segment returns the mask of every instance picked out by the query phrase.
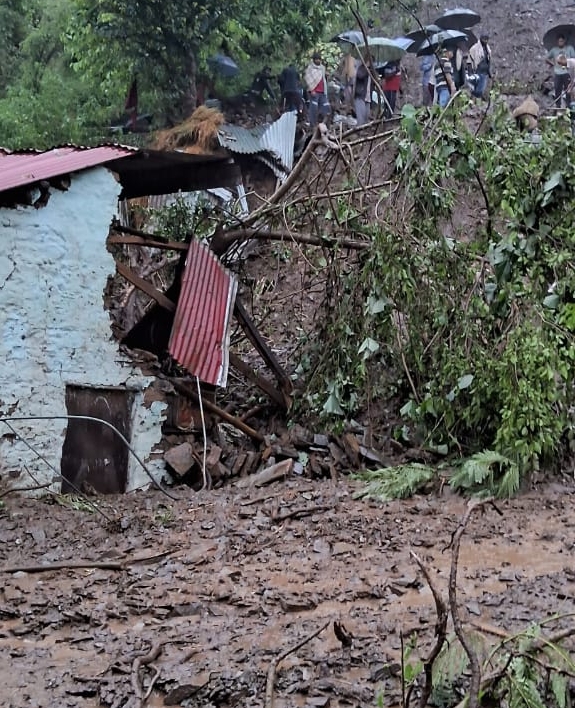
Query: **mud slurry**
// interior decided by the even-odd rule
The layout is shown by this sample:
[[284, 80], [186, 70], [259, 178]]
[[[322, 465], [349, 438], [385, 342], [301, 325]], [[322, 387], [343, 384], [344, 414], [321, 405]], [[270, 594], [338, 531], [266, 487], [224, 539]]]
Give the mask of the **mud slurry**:
[[[415, 644], [415, 653], [423, 656], [433, 640], [435, 618], [433, 598], [409, 552], [413, 549], [427, 566], [438, 588], [447, 596], [451, 536], [465, 510], [465, 500], [449, 495], [383, 504], [353, 500], [354, 483], [291, 480], [258, 490], [226, 489], [204, 494], [178, 490], [180, 500], [173, 503], [154, 491], [99, 501], [103, 511], [117, 522], [111, 526], [103, 517], [40, 500], [24, 500], [10, 495], [0, 518], [1, 565], [5, 568], [83, 560], [125, 564], [122, 569], [80, 568], [40, 572], [3, 572], [0, 600], [0, 698], [6, 708], [69, 706], [141, 706], [134, 683], [134, 661], [161, 643], [161, 653], [137, 672], [143, 692], [155, 676], [154, 686], [145, 706], [264, 706], [266, 674], [273, 658], [330, 620], [338, 620], [353, 637], [352, 647], [343, 647], [330, 626], [278, 665], [275, 682], [275, 708], [294, 706], [371, 706], [383, 692], [386, 707], [399, 701], [398, 665], [401, 632]], [[534, 621], [575, 611], [573, 489], [555, 485], [497, 505], [502, 515], [489, 508], [473, 517], [462, 542], [458, 576], [458, 600], [463, 620], [496, 631], [517, 632]]]

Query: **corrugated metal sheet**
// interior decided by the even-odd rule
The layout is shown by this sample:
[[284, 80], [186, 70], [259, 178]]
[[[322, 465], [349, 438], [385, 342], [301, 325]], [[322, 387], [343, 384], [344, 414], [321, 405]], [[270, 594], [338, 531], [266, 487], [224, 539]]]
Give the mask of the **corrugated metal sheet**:
[[297, 116], [296, 112], [286, 112], [276, 121], [270, 124], [262, 137], [261, 142], [264, 147], [278, 157], [282, 166], [289, 172], [293, 166], [293, 157]]
[[250, 129], [235, 125], [227, 124], [220, 129], [219, 136], [220, 144], [232, 153], [247, 154], [269, 153], [273, 159], [277, 160], [284, 171], [289, 172], [293, 166], [293, 155], [297, 117], [295, 112], [287, 112], [273, 123], [260, 126]]
[[169, 351], [176, 361], [201, 380], [212, 385], [225, 386], [227, 380], [229, 351], [230, 325], [237, 288], [237, 281], [221, 264], [213, 253], [205, 246], [197, 241], [193, 241], [189, 249], [182, 281], [182, 286], [169, 343]]
[[238, 125], [226, 124], [219, 130], [219, 141], [221, 145], [232, 152], [243, 154], [255, 154], [263, 150], [261, 139], [267, 126], [265, 125], [255, 127], [250, 129]]
[[134, 154], [139, 150], [123, 146], [109, 145], [89, 148], [85, 147], [67, 146], [55, 148], [44, 152], [0, 152], [0, 191], [11, 189], [99, 165], [109, 161]]

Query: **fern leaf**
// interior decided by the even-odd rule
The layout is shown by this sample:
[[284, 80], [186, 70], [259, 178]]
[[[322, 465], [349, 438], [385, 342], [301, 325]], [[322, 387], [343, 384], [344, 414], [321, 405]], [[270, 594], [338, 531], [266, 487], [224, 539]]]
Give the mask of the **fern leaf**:
[[551, 690], [558, 708], [567, 708], [568, 702], [568, 681], [565, 675], [553, 672], [550, 678], [550, 682]]
[[435, 476], [435, 469], [419, 463], [411, 463], [372, 471], [368, 470], [353, 476], [353, 478], [367, 483], [365, 487], [354, 494], [354, 498], [370, 498], [385, 501], [401, 498], [405, 498], [412, 495], [426, 485]]

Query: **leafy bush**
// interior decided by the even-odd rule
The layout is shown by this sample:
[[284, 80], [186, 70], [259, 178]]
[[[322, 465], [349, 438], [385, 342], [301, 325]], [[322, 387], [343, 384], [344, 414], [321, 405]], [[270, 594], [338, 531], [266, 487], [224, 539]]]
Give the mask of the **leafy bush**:
[[[456, 105], [441, 113], [426, 114], [406, 106], [396, 142], [395, 187], [387, 198], [379, 221], [356, 227], [355, 237], [370, 237], [374, 247], [336, 275], [344, 281], [326, 306], [321, 349], [307, 395], [319, 414], [349, 415], [381, 398], [399, 400], [398, 412], [418, 443], [451, 451], [472, 460], [455, 475], [461, 486], [474, 488], [485, 483], [494, 493], [508, 495], [518, 490], [521, 478], [541, 465], [560, 465], [573, 422], [575, 335], [575, 163], [570, 154], [572, 140], [569, 122], [558, 119], [544, 127], [539, 145], [527, 141], [515, 128], [504, 105], [500, 102], [477, 135], [464, 119], [466, 105]], [[483, 450], [491, 450], [482, 461], [473, 455]]]

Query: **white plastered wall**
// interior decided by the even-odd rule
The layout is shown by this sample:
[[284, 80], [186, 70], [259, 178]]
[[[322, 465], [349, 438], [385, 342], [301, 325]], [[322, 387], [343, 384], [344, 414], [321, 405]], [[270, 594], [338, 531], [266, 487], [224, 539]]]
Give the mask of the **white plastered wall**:
[[[49, 202], [44, 208], [22, 207], [0, 210], [0, 396], [0, 414], [18, 416], [57, 416], [66, 414], [65, 395], [67, 384], [94, 386], [125, 386], [135, 392], [132, 428], [132, 446], [156, 478], [160, 477], [164, 467], [163, 462], [150, 460], [150, 453], [160, 440], [165, 404], [156, 401], [149, 408], [143, 405], [145, 389], [151, 382], [121, 354], [111, 332], [109, 315], [104, 308], [103, 294], [108, 278], [115, 270], [114, 260], [105, 246], [111, 220], [116, 211], [120, 187], [110, 172], [102, 166], [73, 175], [70, 189], [66, 193], [52, 189]], [[5, 481], [10, 471], [22, 472], [15, 484], [22, 486], [33, 483], [25, 468], [41, 483], [52, 482], [55, 472], [22, 442], [9, 436], [10, 430], [0, 422], [0, 473]], [[10, 423], [59, 473], [66, 420], [38, 420]], [[131, 454], [127, 490], [145, 485], [150, 479]], [[54, 481], [53, 489], [59, 489], [59, 481]]]

